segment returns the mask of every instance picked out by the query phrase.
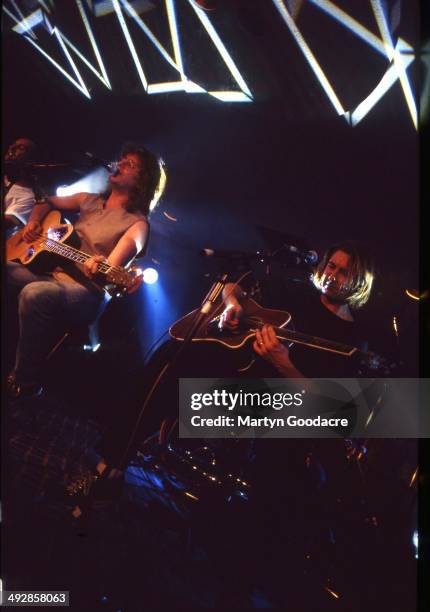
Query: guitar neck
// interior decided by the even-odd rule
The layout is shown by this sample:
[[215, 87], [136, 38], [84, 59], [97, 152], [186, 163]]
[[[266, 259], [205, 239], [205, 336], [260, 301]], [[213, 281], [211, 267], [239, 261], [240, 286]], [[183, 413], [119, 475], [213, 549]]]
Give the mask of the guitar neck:
[[278, 327], [275, 330], [277, 336], [284, 339], [289, 340], [292, 342], [331, 352], [340, 354], [346, 356], [352, 356], [358, 349], [352, 346], [332, 341], [315, 336], [308, 335], [303, 333]]
[[[41, 244], [46, 250], [76, 263], [84, 264], [91, 256], [70, 246], [53, 239], [46, 237]], [[103, 261], [98, 264], [98, 272], [105, 274], [110, 270], [111, 266]]]

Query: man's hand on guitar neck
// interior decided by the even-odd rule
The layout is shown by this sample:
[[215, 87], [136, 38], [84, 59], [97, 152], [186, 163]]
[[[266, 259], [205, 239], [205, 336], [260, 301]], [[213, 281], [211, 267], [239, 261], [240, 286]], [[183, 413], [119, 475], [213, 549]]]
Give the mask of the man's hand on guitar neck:
[[103, 262], [107, 262], [107, 259], [102, 255], [95, 255], [86, 260], [86, 261], [83, 265], [83, 271], [86, 277], [92, 280], [98, 272], [98, 268], [99, 264]]
[[267, 361], [283, 375], [288, 378], [304, 378], [302, 373], [297, 370], [290, 358], [289, 351], [287, 346], [279, 342], [273, 327], [270, 325], [264, 325], [261, 330], [256, 330], [256, 339], [252, 347], [258, 355]]
[[29, 220], [29, 221], [24, 227], [22, 231], [22, 236], [25, 242], [31, 243], [35, 241], [41, 237], [42, 231], [42, 224], [37, 221], [33, 220]]

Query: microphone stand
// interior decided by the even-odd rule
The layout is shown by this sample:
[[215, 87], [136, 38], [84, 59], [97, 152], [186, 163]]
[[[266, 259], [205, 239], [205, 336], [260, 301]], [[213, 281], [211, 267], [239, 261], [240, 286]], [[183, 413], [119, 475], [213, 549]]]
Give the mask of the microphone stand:
[[127, 457], [136, 438], [146, 409], [159, 385], [173, 369], [179, 358], [189, 345], [202, 324], [207, 321], [216, 301], [222, 292], [227, 280], [227, 274], [223, 274], [219, 280], [215, 281], [202, 303], [202, 305], [193, 322], [189, 331], [173, 356], [163, 367], [152, 385], [139, 412], [133, 429], [119, 463], [118, 468], [124, 470], [126, 465]]

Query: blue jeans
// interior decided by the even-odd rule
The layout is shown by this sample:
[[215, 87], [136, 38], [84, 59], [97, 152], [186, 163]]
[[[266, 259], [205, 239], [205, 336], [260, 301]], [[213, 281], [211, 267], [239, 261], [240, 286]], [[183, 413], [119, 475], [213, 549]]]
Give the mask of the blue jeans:
[[104, 295], [94, 293], [78, 283], [56, 280], [48, 275], [37, 275], [27, 267], [14, 262], [7, 262], [7, 277], [9, 288], [19, 292], [18, 299], [19, 332], [14, 373], [17, 380], [21, 383], [39, 382], [48, 355], [65, 332], [76, 326], [92, 324], [101, 315], [108, 300]]

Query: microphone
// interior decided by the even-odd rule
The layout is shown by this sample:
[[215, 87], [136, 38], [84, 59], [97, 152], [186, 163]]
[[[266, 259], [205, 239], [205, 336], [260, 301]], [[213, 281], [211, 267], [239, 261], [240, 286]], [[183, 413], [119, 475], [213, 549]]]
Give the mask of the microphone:
[[234, 251], [218, 250], [207, 248], [200, 250], [200, 255], [204, 257], [213, 257], [228, 260], [261, 260], [259, 261], [282, 259], [282, 254], [287, 252], [289, 258], [293, 257], [297, 258], [299, 262], [303, 262], [309, 265], [313, 265], [317, 263], [319, 258], [315, 250], [303, 250], [293, 245], [284, 244], [281, 248], [273, 252], [246, 252]]
[[257, 252], [252, 253], [246, 252], [235, 251], [217, 250], [209, 248], [204, 248], [199, 251], [201, 256], [206, 257], [212, 257], [226, 259], [262, 259], [265, 255], [261, 253]]
[[117, 165], [115, 162], [108, 162], [96, 156], [90, 152], [86, 151], [84, 156], [88, 157], [92, 164], [92, 165], [96, 166], [100, 166], [104, 168], [111, 174], [116, 174], [118, 170]]
[[223, 290], [225, 286], [228, 274], [224, 274], [219, 280], [214, 283], [204, 300], [200, 310], [200, 315], [206, 315], [210, 313], [217, 299]]
[[282, 245], [285, 249], [296, 256], [307, 264], [312, 266], [318, 262], [319, 257], [316, 251], [312, 250], [303, 250], [293, 245]]
[[19, 160], [5, 160], [3, 165], [7, 168], [18, 169], [46, 169], [64, 167], [68, 167], [72, 165], [70, 162], [23, 162]]

